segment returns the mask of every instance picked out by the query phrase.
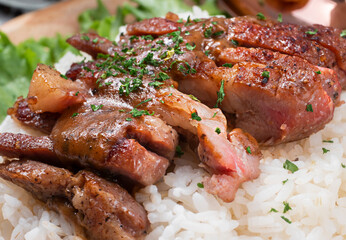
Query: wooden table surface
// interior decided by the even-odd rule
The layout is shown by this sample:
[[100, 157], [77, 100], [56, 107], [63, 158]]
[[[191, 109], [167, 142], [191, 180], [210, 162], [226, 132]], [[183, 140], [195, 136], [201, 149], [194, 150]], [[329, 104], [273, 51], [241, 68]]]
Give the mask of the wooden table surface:
[[[72, 34], [78, 32], [78, 17], [81, 12], [91, 8], [95, 8], [97, 4], [97, 0], [67, 0], [52, 5], [47, 8], [25, 14], [11, 20], [0, 26], [0, 31], [4, 32], [8, 35], [12, 42], [16, 44], [21, 42], [26, 39], [31, 38], [38, 39], [42, 37], [48, 37], [55, 36], [57, 32], [66, 35]], [[103, 0], [103, 2], [112, 14], [116, 12], [116, 7], [121, 5], [127, 0]]]

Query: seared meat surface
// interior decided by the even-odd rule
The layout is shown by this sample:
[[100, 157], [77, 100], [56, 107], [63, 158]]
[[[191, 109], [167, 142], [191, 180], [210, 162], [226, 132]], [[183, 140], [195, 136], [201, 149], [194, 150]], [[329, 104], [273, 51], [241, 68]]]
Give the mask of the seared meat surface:
[[79, 224], [85, 228], [88, 239], [95, 240], [137, 239], [143, 239], [150, 224], [149, 223], [144, 208], [138, 203], [123, 189], [115, 183], [107, 181], [88, 171], [81, 171], [74, 175], [70, 172], [64, 169], [55, 167], [34, 161], [13, 161], [0, 165], [0, 177], [10, 181], [24, 188], [38, 198], [44, 201], [49, 201], [54, 204], [54, 199], [58, 197], [59, 199], [63, 198], [71, 204], [77, 216]]

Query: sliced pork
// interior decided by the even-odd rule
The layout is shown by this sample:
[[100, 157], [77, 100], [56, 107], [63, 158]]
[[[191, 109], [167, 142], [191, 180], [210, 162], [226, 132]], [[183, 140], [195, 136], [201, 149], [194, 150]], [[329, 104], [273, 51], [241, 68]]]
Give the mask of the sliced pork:
[[37, 198], [44, 201], [48, 201], [53, 205], [57, 199], [63, 199], [71, 204], [77, 216], [78, 223], [85, 228], [87, 238], [93, 240], [143, 239], [149, 226], [149, 222], [146, 215], [144, 208], [138, 203], [123, 189], [115, 183], [107, 181], [88, 171], [81, 171], [74, 175], [70, 172], [62, 168], [59, 168], [33, 161], [13, 161], [0, 165], [0, 177], [6, 180], [10, 181], [32, 193]]

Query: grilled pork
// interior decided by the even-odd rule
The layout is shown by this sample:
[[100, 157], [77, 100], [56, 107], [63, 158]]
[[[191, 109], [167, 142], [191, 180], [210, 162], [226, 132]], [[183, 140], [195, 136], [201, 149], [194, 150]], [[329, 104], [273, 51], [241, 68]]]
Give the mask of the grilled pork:
[[138, 203], [123, 189], [115, 183], [107, 181], [88, 171], [81, 171], [74, 175], [70, 171], [34, 161], [11, 161], [0, 165], [0, 177], [4, 179], [8, 180], [32, 193], [37, 198], [45, 202], [49, 201], [52, 205], [58, 200], [62, 199], [72, 205], [72, 210], [77, 216], [78, 223], [85, 228], [87, 238], [93, 240], [143, 239], [149, 226], [149, 222], [146, 215], [144, 208]]

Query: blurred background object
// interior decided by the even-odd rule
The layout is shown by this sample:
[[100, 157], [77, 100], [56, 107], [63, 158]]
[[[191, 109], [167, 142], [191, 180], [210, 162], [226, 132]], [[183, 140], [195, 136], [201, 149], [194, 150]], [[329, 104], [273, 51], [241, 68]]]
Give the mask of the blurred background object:
[[346, 29], [346, 0], [219, 0], [229, 13], [234, 16], [239, 15], [255, 15], [260, 12], [264, 14], [264, 15], [273, 19], [277, 19], [278, 15], [281, 14], [284, 22], [303, 24], [319, 24], [336, 27], [343, 29]]
[[1, 24], [9, 20], [26, 12], [35, 10], [46, 7], [60, 0], [0, 0], [0, 24]]

